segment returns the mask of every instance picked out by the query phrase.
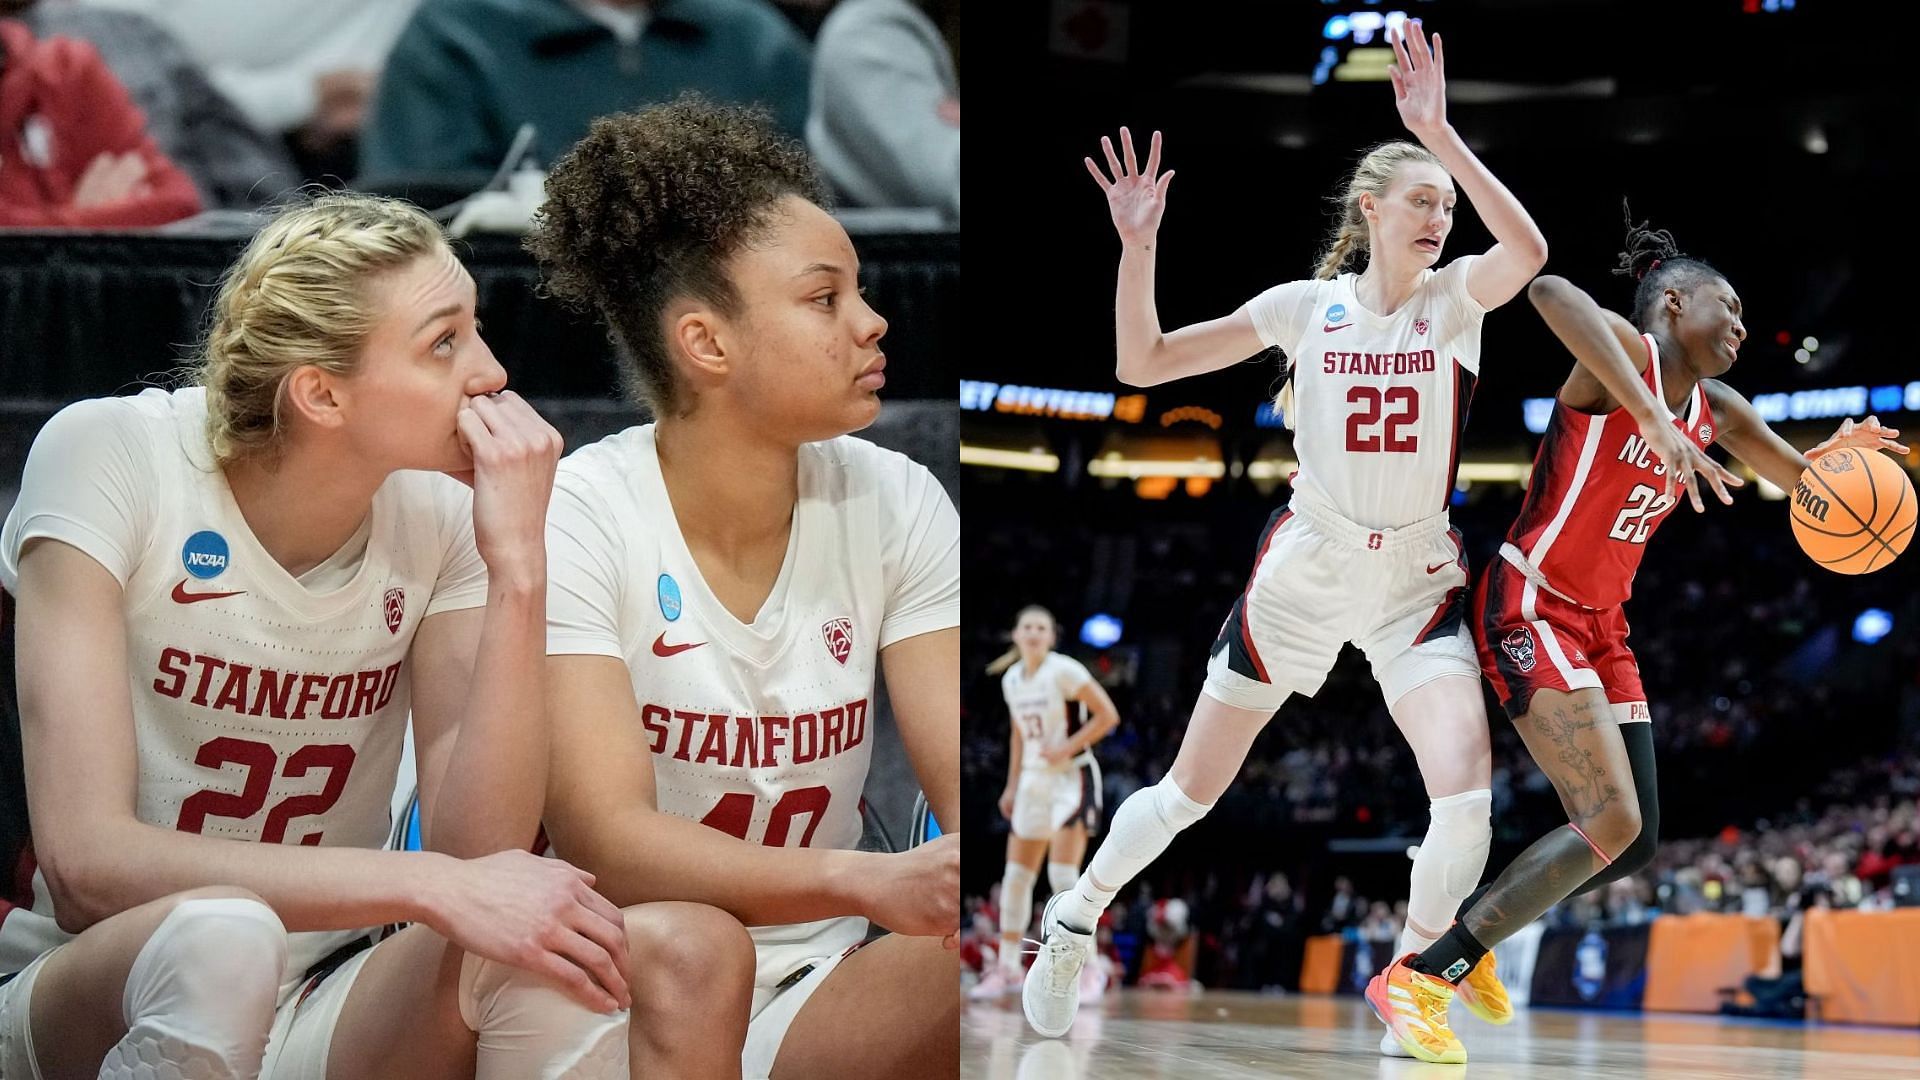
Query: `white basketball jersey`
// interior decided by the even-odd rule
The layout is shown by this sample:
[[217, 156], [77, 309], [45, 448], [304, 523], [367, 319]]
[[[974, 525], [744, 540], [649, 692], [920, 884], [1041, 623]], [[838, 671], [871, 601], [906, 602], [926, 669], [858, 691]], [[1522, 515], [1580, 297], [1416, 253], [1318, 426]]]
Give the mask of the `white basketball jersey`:
[[1372, 528], [1398, 528], [1445, 511], [1453, 488], [1461, 436], [1478, 371], [1483, 310], [1466, 291], [1467, 270], [1476, 256], [1465, 256], [1436, 272], [1429, 270], [1408, 300], [1390, 316], [1377, 316], [1362, 305], [1354, 293], [1355, 274], [1343, 274], [1334, 279], [1292, 282], [1267, 290], [1247, 305], [1263, 343], [1283, 350], [1292, 362], [1294, 447], [1300, 468], [1291, 486], [1322, 501], [1353, 522]]
[[[625, 661], [653, 755], [658, 807], [757, 844], [854, 849], [863, 835], [861, 800], [872, 755], [874, 680], [879, 648], [895, 640], [957, 623], [957, 546], [957, 523], [950, 504], [930, 474], [904, 457], [853, 437], [805, 445], [799, 451], [799, 494], [781, 572], [755, 619], [743, 624], [714, 598], [687, 548], [661, 475], [652, 426], [645, 424], [580, 449], [562, 461], [549, 520], [549, 653], [617, 655]], [[750, 929], [759, 947], [758, 983], [771, 986], [810, 959], [835, 954], [865, 937], [866, 920], [852, 917]], [[952, 599], [915, 611], [900, 609], [898, 580], [913, 560], [887, 538], [907, 534], [936, 539], [940, 561], [953, 561]], [[905, 515], [928, 525], [909, 529], [888, 521]]]
[[1075, 768], [1071, 761], [1056, 767], [1047, 763], [1042, 756], [1044, 749], [1064, 744], [1071, 738], [1077, 726], [1071, 719], [1072, 697], [1093, 678], [1078, 660], [1050, 651], [1032, 675], [1027, 675], [1025, 660], [1017, 661], [1002, 676], [1002, 690], [1010, 712], [1011, 722], [1019, 728], [1023, 743], [1022, 770], [1068, 770]]
[[[433, 612], [485, 603], [485, 576], [472, 541], [470, 492], [439, 473], [396, 472], [376, 491], [367, 525], [341, 553], [296, 581], [254, 538], [207, 446], [204, 395], [198, 388], [81, 402], [62, 411], [37, 440], [22, 493], [0, 534], [0, 584], [13, 591], [23, 543], [48, 536], [87, 551], [120, 578], [124, 589], [127, 655], [139, 766], [136, 814], [148, 824], [237, 841], [323, 846], [384, 847], [390, 828], [390, 801], [409, 713], [408, 649], [423, 618]], [[17, 935], [47, 944], [53, 916], [43, 883], [36, 880], [33, 911], [15, 911], [0, 927], [0, 972], [24, 962], [5, 942]], [[296, 981], [316, 961], [365, 930], [293, 933], [287, 979]], [[49, 480], [80, 493], [132, 483], [112, 504], [59, 493]], [[101, 454], [108, 445], [129, 452], [117, 463]], [[137, 465], [132, 478], [110, 474], [127, 461]]]

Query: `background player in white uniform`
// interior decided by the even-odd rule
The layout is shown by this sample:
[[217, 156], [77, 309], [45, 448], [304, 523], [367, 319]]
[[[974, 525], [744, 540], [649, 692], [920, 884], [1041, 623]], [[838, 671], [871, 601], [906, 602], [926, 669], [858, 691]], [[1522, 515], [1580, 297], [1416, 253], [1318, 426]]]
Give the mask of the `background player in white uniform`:
[[[30, 893], [0, 907], [0, 1066], [6, 1078], [111, 1076], [301, 1077], [534, 1077], [624, 1075], [628, 991], [622, 913], [591, 889], [591, 874], [527, 853], [544, 795], [544, 514], [560, 449], [558, 435], [514, 394], [476, 329], [473, 283], [428, 217], [403, 202], [325, 195], [284, 211], [260, 231], [220, 286], [197, 387], [70, 405], [38, 435], [0, 549], [0, 584], [17, 603], [18, 700], [36, 872]], [[418, 744], [424, 852], [381, 852], [409, 706]], [[370, 926], [416, 922], [368, 950]]]
[[[1061, 893], [1074, 886], [1090, 833], [1099, 821], [1100, 777], [1090, 748], [1118, 725], [1119, 715], [1109, 695], [1078, 660], [1053, 652], [1058, 628], [1050, 610], [1030, 605], [1019, 612], [1013, 635], [1014, 648], [987, 668], [989, 675], [1003, 670], [1002, 687], [1010, 718], [1009, 777], [998, 806], [1012, 825], [1000, 897], [1001, 944], [997, 963], [969, 993], [975, 999], [989, 999], [1013, 992], [1023, 971], [1021, 943], [1032, 915], [1032, 895], [1041, 859], [1046, 857], [1050, 892]], [[1082, 1002], [1105, 989], [1099, 965], [1082, 968]], [[1092, 717], [1078, 725], [1071, 714], [1076, 706], [1084, 706]]]
[[[1166, 778], [1123, 802], [1077, 888], [1050, 901], [1042, 924], [1046, 944], [1027, 976], [1023, 998], [1029, 1020], [1042, 1034], [1061, 1035], [1073, 1021], [1077, 975], [1101, 911], [1181, 830], [1203, 816], [1236, 775], [1254, 738], [1290, 693], [1314, 694], [1347, 640], [1365, 651], [1394, 719], [1414, 753], [1432, 801], [1432, 821], [1414, 863], [1403, 952], [1438, 938], [1483, 869], [1490, 837], [1490, 747], [1477, 662], [1463, 617], [1468, 570], [1446, 513], [1467, 399], [1478, 371], [1481, 316], [1514, 296], [1546, 261], [1546, 243], [1522, 206], [1480, 163], [1446, 121], [1442, 54], [1414, 21], [1411, 38], [1392, 35], [1399, 63], [1391, 74], [1401, 120], [1422, 146], [1391, 142], [1366, 154], [1347, 186], [1339, 231], [1315, 278], [1276, 286], [1226, 317], [1162, 334], [1152, 297], [1157, 233], [1172, 172], [1159, 176], [1160, 136], [1155, 132], [1144, 172], [1124, 130], [1125, 164], [1103, 138], [1111, 180], [1089, 158], [1085, 165], [1104, 191], [1123, 245], [1117, 297], [1118, 377], [1143, 386], [1220, 369], [1271, 346], [1286, 351], [1293, 381], [1280, 395], [1294, 426], [1299, 469], [1290, 503], [1268, 525], [1248, 588], [1227, 617], [1176, 761]], [[1487, 252], [1432, 270], [1452, 223], [1456, 176], [1497, 242]], [[1489, 966], [1480, 986], [1497, 1009], [1506, 1005]], [[1339, 273], [1356, 251], [1368, 255], [1363, 274]]]
[[[762, 114], [693, 101], [602, 119], [548, 177], [548, 201], [530, 242], [556, 295], [596, 307], [627, 359], [627, 383], [657, 419], [575, 452], [562, 463], [550, 517], [549, 712], [556, 729], [547, 827], [558, 853], [594, 871], [609, 897], [625, 902], [674, 896], [722, 906], [752, 928], [683, 943], [710, 966], [705, 979], [737, 981], [740, 1004], [707, 1028], [715, 1051], [748, 1022], [744, 1054], [678, 1060], [671, 1076], [882, 1077], [954, 1075], [958, 1060], [958, 833], [901, 854], [859, 852], [860, 804], [872, 748], [875, 668], [884, 667], [891, 706], [913, 768], [940, 824], [958, 825], [958, 515], [934, 477], [904, 456], [843, 435], [871, 424], [879, 408], [885, 322], [860, 299], [857, 257], [845, 232], [818, 204], [822, 192], [802, 146], [772, 134]], [[868, 918], [895, 932], [847, 956], [865, 938]]]

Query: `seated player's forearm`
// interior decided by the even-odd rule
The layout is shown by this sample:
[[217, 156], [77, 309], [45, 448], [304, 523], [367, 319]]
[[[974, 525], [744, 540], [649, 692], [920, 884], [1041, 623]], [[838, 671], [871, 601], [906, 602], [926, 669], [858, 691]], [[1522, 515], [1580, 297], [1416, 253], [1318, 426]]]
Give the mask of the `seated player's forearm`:
[[43, 855], [70, 845], [71, 855], [42, 859], [62, 928], [72, 933], [133, 907], [180, 891], [210, 886], [237, 886], [258, 894], [292, 931], [354, 929], [392, 922], [432, 921], [435, 866], [449, 857], [429, 852], [393, 852], [346, 847], [316, 847], [247, 842], [200, 836], [129, 820], [87, 829], [87, 838], [74, 845], [53, 844]]
[[606, 815], [577, 839], [563, 826], [552, 829], [557, 854], [596, 875], [595, 889], [619, 906], [671, 900], [705, 903], [729, 912], [747, 925], [778, 925], [868, 913], [867, 894], [873, 861], [886, 855], [836, 849], [767, 847], [738, 839], [710, 827], [660, 811], [638, 808]]

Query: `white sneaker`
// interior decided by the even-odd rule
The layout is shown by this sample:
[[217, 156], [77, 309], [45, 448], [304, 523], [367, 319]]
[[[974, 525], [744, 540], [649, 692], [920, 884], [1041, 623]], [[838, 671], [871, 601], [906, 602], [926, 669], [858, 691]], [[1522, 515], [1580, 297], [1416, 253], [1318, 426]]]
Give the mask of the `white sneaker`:
[[1104, 960], [1096, 954], [1082, 967], [1078, 977], [1079, 985], [1079, 1007], [1084, 1008], [1092, 1004], [1097, 1004], [1104, 996], [1109, 984], [1109, 974]]
[[1035, 1031], [1044, 1036], [1057, 1037], [1064, 1035], [1073, 1024], [1078, 1005], [1080, 972], [1093, 951], [1093, 933], [1073, 931], [1058, 924], [1053, 914], [1062, 894], [1056, 894], [1047, 902], [1041, 925], [1044, 944], [1025, 978], [1022, 996], [1024, 1014]]
[[1018, 971], [1011, 972], [996, 962], [992, 968], [967, 994], [968, 999], [977, 1001], [992, 1000], [1009, 996], [1018, 990]]
[[1394, 1035], [1389, 1031], [1382, 1036], [1379, 1046], [1380, 1054], [1387, 1057], [1412, 1059], [1412, 1055], [1404, 1049]]

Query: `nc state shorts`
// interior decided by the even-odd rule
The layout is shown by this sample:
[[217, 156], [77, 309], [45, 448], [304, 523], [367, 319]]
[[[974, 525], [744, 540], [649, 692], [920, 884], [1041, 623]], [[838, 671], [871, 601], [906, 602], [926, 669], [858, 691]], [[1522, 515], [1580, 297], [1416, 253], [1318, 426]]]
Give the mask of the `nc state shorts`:
[[1619, 723], [1650, 722], [1650, 715], [1635, 656], [1626, 644], [1630, 629], [1621, 606], [1598, 609], [1583, 607], [1541, 587], [1505, 558], [1495, 558], [1477, 585], [1474, 597], [1474, 638], [1482, 671], [1493, 686], [1510, 718], [1526, 715], [1534, 692], [1543, 688], [1564, 692], [1588, 688], [1603, 689]]

